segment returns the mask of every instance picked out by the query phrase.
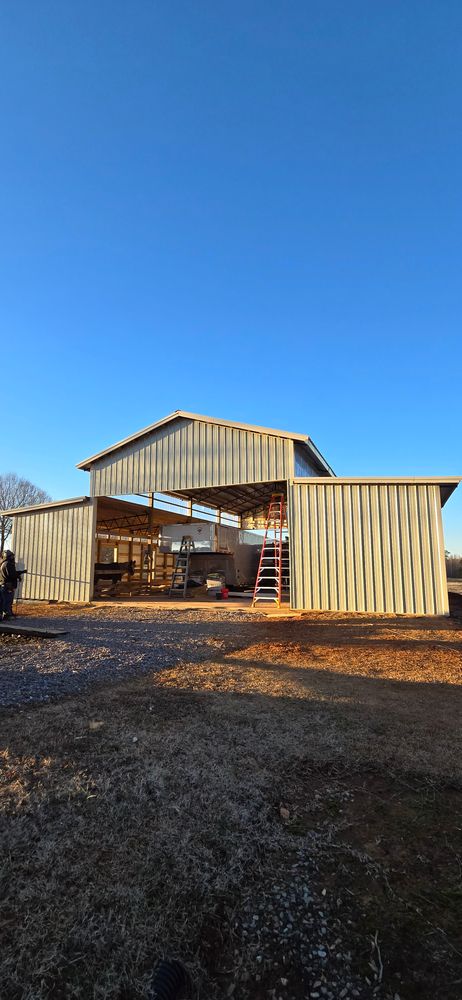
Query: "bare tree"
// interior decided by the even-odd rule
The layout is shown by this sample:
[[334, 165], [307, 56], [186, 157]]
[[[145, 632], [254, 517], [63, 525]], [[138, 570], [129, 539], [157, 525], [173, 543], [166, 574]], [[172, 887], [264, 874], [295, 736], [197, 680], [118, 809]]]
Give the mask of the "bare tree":
[[[50, 501], [51, 497], [45, 492], [26, 479], [22, 479], [15, 473], [0, 474], [0, 511], [26, 506], [30, 506]], [[0, 514], [0, 554], [4, 551], [5, 544], [11, 532], [12, 522], [11, 517]]]

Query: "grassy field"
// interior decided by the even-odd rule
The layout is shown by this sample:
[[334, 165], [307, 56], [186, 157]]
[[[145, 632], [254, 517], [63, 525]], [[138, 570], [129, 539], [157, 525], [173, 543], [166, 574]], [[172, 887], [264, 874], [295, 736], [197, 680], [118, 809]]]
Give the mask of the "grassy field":
[[462, 620], [310, 615], [295, 621], [269, 620], [264, 637], [230, 652], [205, 651], [203, 663], [178, 662], [151, 676], [48, 704], [1, 712], [2, 769], [1, 774], [0, 992], [1, 1000], [132, 999], [145, 997], [152, 967], [161, 955], [179, 957], [191, 972], [195, 995], [207, 1000], [222, 998], [378, 997], [403, 1000], [459, 1000], [462, 993], [462, 784], [461, 780]]

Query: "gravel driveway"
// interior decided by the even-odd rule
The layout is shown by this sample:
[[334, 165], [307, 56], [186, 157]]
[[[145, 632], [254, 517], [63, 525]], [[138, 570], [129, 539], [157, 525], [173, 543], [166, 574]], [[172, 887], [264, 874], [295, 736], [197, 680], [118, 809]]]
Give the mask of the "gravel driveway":
[[14, 636], [0, 636], [0, 706], [4, 707], [44, 701], [81, 692], [96, 684], [121, 681], [185, 661], [198, 662], [220, 653], [236, 649], [257, 638], [266, 636], [268, 626], [263, 617], [242, 612], [214, 609], [210, 611], [115, 607], [101, 607], [69, 613], [54, 610], [52, 617], [27, 615], [17, 623], [67, 630], [64, 639], [27, 639]]

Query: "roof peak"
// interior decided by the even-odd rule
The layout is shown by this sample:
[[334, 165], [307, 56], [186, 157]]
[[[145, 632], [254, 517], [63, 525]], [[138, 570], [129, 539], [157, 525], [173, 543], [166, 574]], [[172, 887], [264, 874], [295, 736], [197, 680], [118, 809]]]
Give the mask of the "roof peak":
[[294, 440], [306, 444], [311, 440], [307, 435], [250, 424], [227, 420], [181, 410], [176, 410], [165, 417], [127, 437], [77, 464], [77, 468], [87, 470], [92, 463], [126, 445], [177, 419], [188, 419], [257, 433]]

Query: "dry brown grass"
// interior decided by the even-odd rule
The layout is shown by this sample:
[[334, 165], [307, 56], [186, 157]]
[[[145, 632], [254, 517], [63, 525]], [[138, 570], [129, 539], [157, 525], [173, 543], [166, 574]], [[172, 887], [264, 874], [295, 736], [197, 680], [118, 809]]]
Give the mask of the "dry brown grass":
[[[418, 774], [433, 787], [462, 786], [460, 719], [462, 700], [462, 632], [457, 622], [312, 616], [296, 622], [270, 621], [267, 640], [199, 664], [184, 664], [136, 682], [48, 706], [7, 713], [0, 717], [4, 748], [0, 805], [3, 845], [0, 904], [0, 995], [3, 1000], [63, 1000], [69, 998], [133, 998], [143, 996], [148, 973], [159, 954], [181, 957], [191, 967], [201, 998], [223, 997], [229, 984], [227, 933], [244, 888], [256, 884], [270, 854], [288, 850], [296, 833], [281, 826], [278, 805], [293, 777], [290, 795], [301, 815], [308, 795], [307, 775], [334, 763], [356, 774], [373, 768], [403, 776]], [[431, 993], [422, 988], [418, 996], [445, 999], [457, 995], [446, 985], [439, 995], [432, 984]], [[458, 797], [454, 802], [454, 823], [460, 825]]]
[[360, 761], [365, 760], [416, 770], [455, 780], [461, 780], [462, 630], [451, 620], [365, 619], [357, 621], [339, 616], [328, 624], [319, 624], [319, 617], [291, 623], [271, 622], [267, 625], [271, 640], [253, 645], [216, 661], [166, 670], [155, 680], [158, 686], [216, 693], [215, 711], [221, 714], [240, 712], [243, 707], [231, 695], [252, 696], [252, 712], [257, 724], [261, 716], [269, 722], [270, 728], [279, 727], [278, 739], [295, 731], [306, 740], [307, 753], [322, 757], [336, 754]]

